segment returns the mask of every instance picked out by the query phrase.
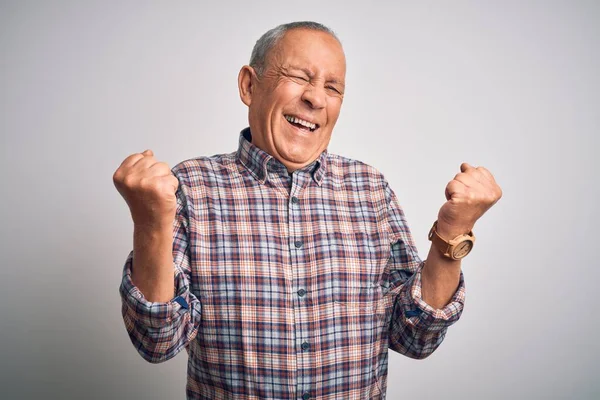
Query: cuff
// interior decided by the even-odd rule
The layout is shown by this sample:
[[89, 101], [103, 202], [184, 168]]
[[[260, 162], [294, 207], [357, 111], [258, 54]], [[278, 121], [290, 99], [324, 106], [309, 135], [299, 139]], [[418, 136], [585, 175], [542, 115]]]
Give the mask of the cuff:
[[128, 314], [133, 320], [147, 327], [158, 328], [164, 327], [173, 323], [180, 319], [188, 309], [191, 301], [189, 291], [185, 284], [184, 280], [180, 273], [174, 267], [175, 281], [175, 291], [176, 295], [172, 300], [163, 303], [159, 302], [149, 302], [142, 293], [132, 282], [131, 278], [133, 250], [129, 255], [125, 264], [121, 284], [119, 289], [123, 305], [123, 312]]
[[450, 302], [443, 309], [435, 309], [422, 299], [422, 270], [425, 262], [422, 262], [413, 276], [404, 284], [399, 296], [403, 316], [407, 324], [419, 330], [435, 331], [439, 331], [448, 327], [457, 321], [462, 313], [464, 305], [465, 295], [464, 275], [461, 271], [459, 285]]

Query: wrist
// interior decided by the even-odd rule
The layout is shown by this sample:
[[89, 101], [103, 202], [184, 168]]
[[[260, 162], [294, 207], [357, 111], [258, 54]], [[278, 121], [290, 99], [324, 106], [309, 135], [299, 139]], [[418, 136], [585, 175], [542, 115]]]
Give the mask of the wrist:
[[143, 218], [132, 214], [132, 218], [134, 225], [134, 229], [140, 231], [151, 233], [156, 233], [168, 231], [172, 231], [175, 215], [169, 215], [165, 217], [153, 218]]
[[173, 223], [160, 222], [162, 223], [142, 224], [138, 223], [134, 223], [134, 238], [141, 238], [145, 240], [154, 240], [152, 241], [168, 239], [172, 241], [173, 229]]
[[436, 230], [439, 236], [446, 240], [451, 240], [461, 235], [465, 235], [470, 233], [473, 229], [473, 225], [467, 225], [449, 224], [445, 223], [441, 220], [438, 220]]
[[[429, 240], [433, 243], [432, 247], [436, 247], [444, 257], [454, 260], [459, 260], [469, 254], [475, 241], [475, 238], [470, 228], [466, 227], [448, 226], [440, 233], [439, 228], [438, 221], [436, 221], [431, 228], [428, 236]], [[465, 229], [469, 229], [468, 233], [463, 233]]]

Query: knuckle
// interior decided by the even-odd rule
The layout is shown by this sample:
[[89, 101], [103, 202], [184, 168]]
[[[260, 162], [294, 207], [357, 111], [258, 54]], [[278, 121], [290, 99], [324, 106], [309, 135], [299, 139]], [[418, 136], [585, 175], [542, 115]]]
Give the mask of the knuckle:
[[112, 177], [114, 183], [117, 184], [121, 182], [122, 178], [122, 174], [120, 169], [117, 169], [114, 173]]
[[152, 182], [150, 178], [148, 176], [144, 176], [139, 179], [139, 187], [143, 189], [147, 189], [152, 186]]
[[158, 168], [160, 172], [166, 173], [170, 173], [170, 169], [169, 165], [165, 162], [160, 162], [157, 164], [157, 168]]
[[129, 174], [125, 176], [124, 176], [122, 180], [121, 180], [123, 185], [128, 188], [134, 188], [136, 185], [136, 179], [133, 175]]
[[139, 180], [139, 187], [142, 192], [154, 192], [158, 191], [160, 186], [160, 182], [153, 176], [145, 176]]

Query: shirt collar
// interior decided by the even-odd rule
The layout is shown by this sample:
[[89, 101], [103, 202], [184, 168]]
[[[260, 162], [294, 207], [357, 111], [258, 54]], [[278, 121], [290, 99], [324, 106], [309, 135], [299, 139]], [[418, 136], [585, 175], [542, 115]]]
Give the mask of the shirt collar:
[[[268, 178], [268, 172], [269, 168], [274, 169], [286, 168], [281, 162], [251, 143], [252, 135], [249, 127], [241, 131], [239, 141], [238, 149], [236, 154], [238, 159], [244, 166], [260, 183], [264, 183]], [[305, 167], [300, 170], [310, 173], [314, 181], [320, 186], [325, 175], [327, 164], [327, 150], [324, 150], [314, 162]]]

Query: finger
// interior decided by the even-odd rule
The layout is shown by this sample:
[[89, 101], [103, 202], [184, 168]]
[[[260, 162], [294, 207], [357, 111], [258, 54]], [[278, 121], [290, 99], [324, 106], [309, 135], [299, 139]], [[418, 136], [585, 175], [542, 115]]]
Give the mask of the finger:
[[128, 168], [134, 165], [140, 160], [147, 156], [152, 156], [155, 154], [149, 149], [148, 149], [141, 153], [136, 153], [132, 154], [125, 159], [121, 164], [122, 165], [118, 168], [124, 167], [122, 168]]
[[127, 157], [121, 164], [119, 168], [120, 169], [128, 168], [132, 166], [138, 161], [144, 157], [143, 154], [139, 153], [134, 153]]
[[475, 169], [474, 167], [467, 163], [462, 163], [460, 167], [461, 172], [467, 172], [469, 170]]
[[491, 173], [490, 171], [483, 167], [479, 167], [478, 166], [477, 171], [487, 179], [492, 182], [495, 182], [495, 178], [494, 177]]
[[467, 187], [472, 188], [479, 186], [480, 186], [480, 182], [471, 174], [467, 173], [458, 173], [454, 178], [454, 180], [456, 180], [462, 183]]
[[157, 162], [149, 167], [148, 166], [148, 171], [154, 176], [167, 176], [172, 175], [172, 173], [170, 168], [167, 163], [161, 162]]
[[445, 191], [445, 195], [447, 200], [449, 200], [458, 193], [463, 193], [466, 189], [465, 185], [461, 182], [457, 180], [451, 180], [447, 185]]
[[[143, 157], [138, 159], [135, 163], [131, 165], [132, 168], [135, 164], [137, 166], [138, 163], [147, 159], [148, 158], [154, 159], [154, 154], [152, 150], [148, 149], [147, 149], [140, 153]], [[147, 163], [142, 164], [145, 165], [147, 165]]]
[[467, 175], [471, 177], [477, 181], [478, 183], [485, 184], [489, 181], [488, 180], [478, 169], [479, 168], [469, 168], [463, 173], [461, 174]]
[[130, 167], [133, 171], [139, 172], [143, 170], [148, 169], [153, 165], [159, 162], [160, 161], [156, 160], [153, 156], [145, 156], [137, 161], [135, 164]]

